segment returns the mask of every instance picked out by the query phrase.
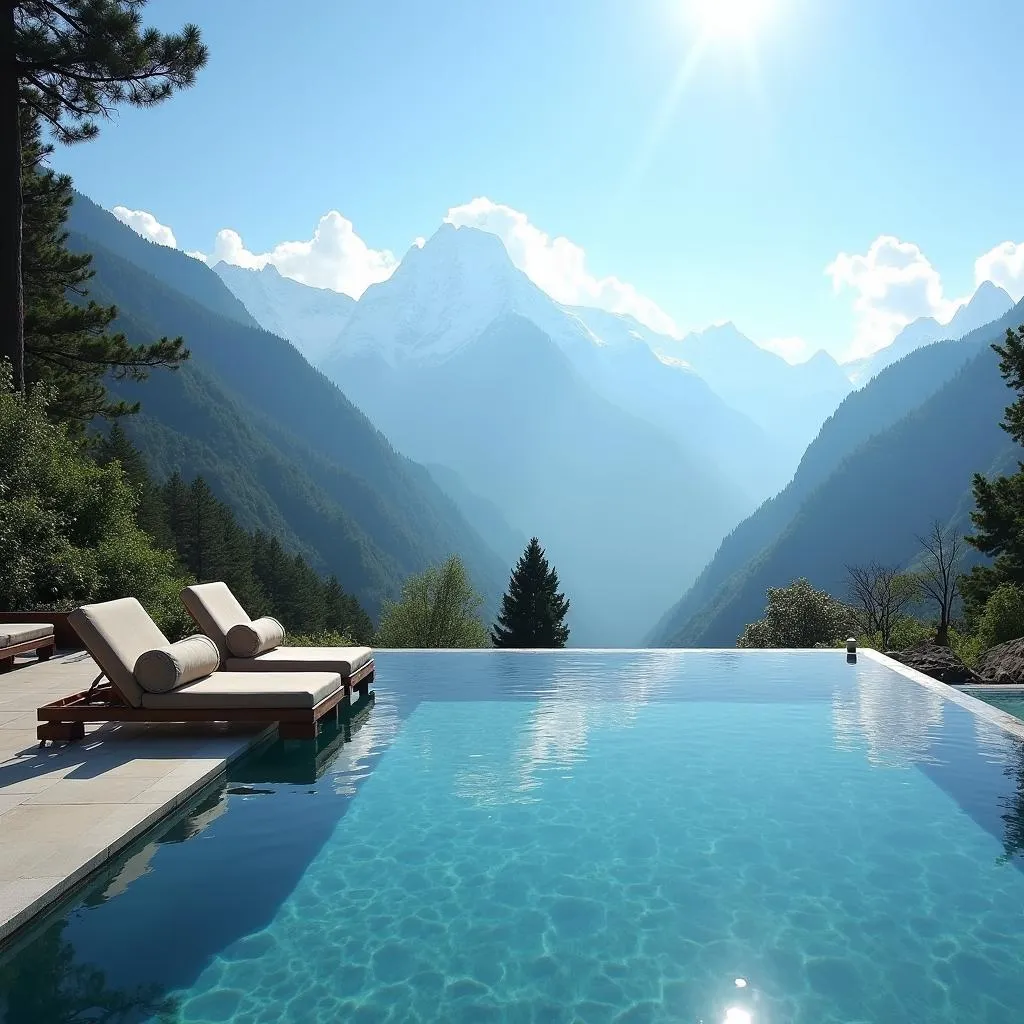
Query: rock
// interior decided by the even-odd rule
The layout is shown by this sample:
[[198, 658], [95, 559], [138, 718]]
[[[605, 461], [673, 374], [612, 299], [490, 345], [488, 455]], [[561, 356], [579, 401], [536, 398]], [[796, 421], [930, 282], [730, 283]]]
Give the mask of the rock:
[[945, 683], [952, 684], [979, 683], [983, 681], [980, 675], [969, 668], [950, 648], [941, 646], [929, 641], [925, 641], [900, 652], [894, 652], [890, 655], [905, 665]]
[[1012, 684], [1024, 684], [1024, 638], [1018, 638], [998, 645], [988, 650], [980, 657], [977, 668], [980, 675], [988, 682]]

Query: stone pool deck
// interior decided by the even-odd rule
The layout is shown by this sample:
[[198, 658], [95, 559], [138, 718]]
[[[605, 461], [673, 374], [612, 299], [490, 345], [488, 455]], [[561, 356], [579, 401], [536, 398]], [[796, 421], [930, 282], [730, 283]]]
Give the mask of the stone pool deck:
[[0, 676], [0, 942], [221, 773], [226, 765], [275, 732], [274, 727], [219, 724], [88, 725], [84, 740], [40, 748], [36, 736], [36, 708], [52, 700], [87, 688], [99, 671], [89, 655], [75, 651], [38, 664], [34, 659], [17, 659], [14, 671]]

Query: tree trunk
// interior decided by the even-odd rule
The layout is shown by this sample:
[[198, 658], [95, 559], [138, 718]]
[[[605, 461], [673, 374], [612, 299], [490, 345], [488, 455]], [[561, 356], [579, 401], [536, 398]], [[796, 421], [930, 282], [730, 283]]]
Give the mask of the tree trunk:
[[948, 632], [949, 627], [944, 615], [940, 620], [935, 641], [936, 645], [943, 647], [949, 647]]
[[16, 0], [3, 0], [0, 4], [0, 358], [8, 358], [12, 364], [15, 389], [24, 391], [24, 316], [22, 278], [22, 188], [21, 143], [19, 117], [19, 79], [17, 61], [15, 16]]

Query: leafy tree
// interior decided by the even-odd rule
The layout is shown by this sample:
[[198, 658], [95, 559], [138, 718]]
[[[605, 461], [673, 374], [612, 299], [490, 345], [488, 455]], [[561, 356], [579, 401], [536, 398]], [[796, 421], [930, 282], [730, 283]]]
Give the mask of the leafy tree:
[[28, 137], [23, 140], [23, 183], [25, 202], [23, 229], [23, 259], [25, 373], [28, 385], [43, 382], [53, 385], [55, 397], [48, 414], [82, 432], [95, 417], [113, 418], [136, 411], [139, 405], [109, 399], [104, 378], [144, 380], [150, 368], [163, 366], [175, 369], [189, 355], [180, 339], [162, 339], [149, 344], [131, 345], [122, 334], [107, 331], [118, 311], [86, 300], [88, 283], [92, 277], [91, 256], [68, 251], [64, 227], [73, 198], [70, 178], [41, 167], [41, 162], [52, 149], [40, 144], [37, 121], [29, 116], [22, 123]]
[[14, 389], [24, 388], [24, 313], [21, 258], [23, 202], [20, 109], [23, 102], [47, 126], [58, 141], [67, 144], [94, 137], [98, 133], [97, 118], [110, 115], [118, 103], [149, 107], [167, 98], [176, 89], [190, 86], [208, 57], [197, 26], [187, 24], [180, 34], [165, 34], [141, 26], [141, 12], [146, 0], [9, 0], [0, 16], [0, 196], [0, 252], [4, 253], [0, 268], [0, 357], [6, 356], [12, 364]]
[[503, 596], [499, 616], [489, 635], [493, 645], [500, 648], [565, 648], [570, 630], [564, 621], [570, 603], [559, 590], [559, 580], [556, 571], [550, 566], [537, 538], [533, 536], [512, 572], [508, 588]]
[[765, 613], [762, 619], [746, 626], [737, 643], [738, 648], [808, 648], [820, 646], [834, 646], [847, 636], [855, 619], [852, 610], [825, 592], [817, 590], [803, 577], [785, 587], [768, 589]]
[[939, 613], [936, 643], [948, 647], [954, 604], [959, 592], [960, 565], [963, 557], [963, 544], [959, 535], [946, 533], [936, 520], [927, 536], [917, 538], [924, 549], [925, 555], [922, 568], [917, 575], [920, 592], [936, 605]]
[[[976, 567], [959, 580], [969, 615], [972, 619], [981, 612], [991, 594], [1002, 583], [1024, 584], [1024, 462], [1016, 473], [989, 480], [979, 473], [974, 476], [973, 491], [977, 509], [971, 514], [975, 532], [966, 538], [968, 544], [993, 559], [992, 565]], [[1005, 410], [1001, 426], [1019, 445], [1024, 444], [1024, 326], [1016, 330], [1008, 329], [1005, 343], [992, 346], [1000, 358], [1000, 372], [1009, 387], [1016, 392], [1016, 398]]]
[[898, 568], [880, 565], [874, 562], [866, 566], [847, 566], [849, 595], [860, 620], [861, 629], [868, 634], [878, 634], [883, 650], [888, 650], [894, 628], [904, 615], [907, 608], [918, 596], [919, 588], [916, 578], [901, 572]]
[[375, 642], [381, 647], [455, 648], [477, 648], [489, 646], [487, 629], [479, 617], [482, 599], [473, 589], [460, 558], [453, 556], [442, 565], [431, 567], [419, 574], [410, 577], [403, 586], [401, 600], [385, 604]]
[[100, 466], [87, 457], [82, 443], [46, 416], [46, 388], [38, 388], [28, 398], [14, 390], [9, 366], [0, 363], [0, 537], [0, 607], [21, 610], [71, 607], [81, 603], [135, 595], [170, 634], [178, 633], [184, 620], [177, 596], [187, 581], [171, 553], [159, 550], [135, 522], [136, 495], [118, 462]]
[[977, 635], [980, 650], [984, 651], [999, 644], [1024, 636], [1024, 588], [1012, 583], [1002, 583], [994, 590], [988, 599], [978, 622]]

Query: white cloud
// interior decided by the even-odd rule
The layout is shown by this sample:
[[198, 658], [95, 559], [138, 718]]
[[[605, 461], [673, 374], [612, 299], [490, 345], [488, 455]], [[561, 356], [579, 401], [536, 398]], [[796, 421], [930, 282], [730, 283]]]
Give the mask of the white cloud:
[[132, 210], [120, 205], [114, 207], [111, 212], [116, 217], [135, 231], [144, 238], [162, 245], [177, 248], [177, 242], [171, 228], [160, 223], [151, 213], [140, 210]]
[[591, 306], [630, 315], [652, 330], [678, 337], [680, 332], [672, 318], [653, 300], [639, 293], [635, 287], [613, 276], [598, 278], [588, 271], [584, 249], [562, 236], [553, 238], [531, 223], [525, 214], [481, 196], [468, 203], [450, 209], [445, 220], [458, 226], [470, 226], [491, 232], [501, 238], [513, 262], [539, 287], [558, 301], [566, 304]]
[[217, 233], [212, 253], [203, 258], [211, 264], [222, 261], [250, 269], [261, 269], [271, 263], [284, 276], [314, 287], [328, 288], [359, 298], [369, 285], [388, 279], [399, 263], [389, 250], [373, 250], [355, 233], [352, 223], [335, 210], [321, 217], [311, 239], [304, 241], [289, 241], [278, 243], [269, 252], [255, 253], [247, 249], [239, 233], [231, 229], [223, 229]]
[[878, 236], [863, 256], [840, 253], [824, 272], [831, 277], [835, 293], [847, 288], [857, 293], [853, 305], [858, 322], [850, 353], [851, 358], [866, 355], [888, 344], [905, 325], [920, 317], [930, 316], [942, 323], [948, 322], [962, 300], [949, 299], [944, 295], [941, 276], [917, 245], [889, 235]]
[[789, 336], [770, 339], [758, 343], [760, 347], [780, 356], [792, 365], [805, 361], [813, 354], [812, 346], [803, 338], [796, 336]]
[[975, 280], [977, 285], [987, 280], [998, 285], [1011, 295], [1015, 302], [1020, 300], [1024, 294], [1024, 244], [1007, 241], [998, 245], [977, 259], [975, 263]]

